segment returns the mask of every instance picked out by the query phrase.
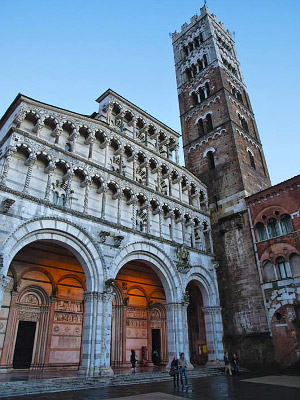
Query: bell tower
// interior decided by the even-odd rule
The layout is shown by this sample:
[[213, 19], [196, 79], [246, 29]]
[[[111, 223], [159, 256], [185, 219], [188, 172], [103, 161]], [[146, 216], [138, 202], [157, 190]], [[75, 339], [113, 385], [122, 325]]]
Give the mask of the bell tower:
[[217, 271], [224, 325], [225, 345], [228, 350], [237, 352], [245, 360], [252, 359], [249, 350], [253, 351], [253, 345], [257, 350], [257, 361], [261, 361], [261, 351], [270, 351], [271, 344], [264, 300], [253, 247], [249, 220], [244, 198], [270, 186], [270, 180], [255, 120], [234, 43], [233, 36], [209, 9], [205, 5], [201, 10], [201, 14], [192, 17], [189, 24], [185, 23], [180, 30], [172, 35], [184, 152], [186, 167], [208, 186], [209, 204], [212, 220], [212, 231], [215, 255], [219, 264]]

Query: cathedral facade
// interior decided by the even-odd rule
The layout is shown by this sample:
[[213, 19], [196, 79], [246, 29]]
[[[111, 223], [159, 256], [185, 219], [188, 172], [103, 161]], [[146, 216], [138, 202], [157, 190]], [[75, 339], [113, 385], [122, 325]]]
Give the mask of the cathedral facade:
[[1, 263], [0, 368], [2, 372], [20, 368], [41, 369], [61, 368], [74, 369], [90, 376], [112, 373], [112, 367], [129, 366], [131, 349], [135, 350], [141, 365], [166, 364], [180, 352], [184, 352], [193, 365], [221, 361], [223, 353], [223, 328], [212, 242], [207, 187], [188, 170], [178, 165], [178, 144], [179, 134], [116, 93], [108, 89], [98, 100], [99, 110], [90, 116], [78, 114], [42, 103], [19, 94], [1, 120], [1, 184], [0, 188], [1, 220]]

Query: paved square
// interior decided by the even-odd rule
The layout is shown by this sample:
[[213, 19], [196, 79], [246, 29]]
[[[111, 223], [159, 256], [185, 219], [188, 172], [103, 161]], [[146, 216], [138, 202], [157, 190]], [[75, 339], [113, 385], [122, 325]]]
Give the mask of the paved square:
[[259, 383], [264, 384], [275, 385], [291, 387], [300, 388], [300, 376], [292, 376], [282, 375], [280, 376], [273, 375], [269, 376], [259, 377], [248, 379], [241, 380], [245, 382]]

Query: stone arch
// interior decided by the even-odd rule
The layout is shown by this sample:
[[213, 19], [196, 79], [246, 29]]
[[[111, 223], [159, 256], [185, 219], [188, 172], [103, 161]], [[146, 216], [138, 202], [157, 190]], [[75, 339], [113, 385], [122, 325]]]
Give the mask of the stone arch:
[[46, 275], [49, 280], [51, 284], [52, 289], [52, 293], [55, 293], [57, 288], [57, 287], [54, 280], [52, 276], [46, 269], [39, 267], [33, 267], [26, 270], [20, 275], [19, 280], [20, 281], [23, 279], [24, 275], [30, 272], [36, 271], [40, 272], [45, 275]]
[[81, 264], [86, 277], [87, 287], [87, 291], [103, 291], [103, 283], [106, 279], [106, 271], [104, 259], [97, 244], [88, 234], [85, 229], [76, 224], [65, 219], [61, 219], [53, 217], [32, 219], [22, 224], [9, 236], [3, 246], [3, 272], [6, 276], [10, 264], [17, 252], [27, 245], [38, 240], [49, 240], [54, 241], [64, 247], [67, 247], [77, 258]]
[[174, 264], [166, 254], [157, 246], [148, 242], [135, 242], [127, 245], [118, 253], [112, 262], [110, 270], [110, 274], [112, 278], [115, 278], [122, 267], [130, 261], [137, 260], [143, 261], [149, 264], [157, 274], [161, 281], [166, 295], [167, 302], [174, 302], [181, 298], [182, 290], [182, 286], [179, 275]]
[[219, 303], [216, 302], [216, 299], [218, 299], [218, 290], [216, 286], [215, 281], [205, 268], [201, 266], [197, 266], [192, 268], [187, 275], [185, 289], [191, 281], [196, 281], [199, 288], [202, 294], [204, 307], [211, 306], [219, 306]]
[[85, 291], [86, 290], [86, 286], [85, 284], [77, 275], [73, 274], [66, 274], [59, 278], [59, 279], [56, 283], [57, 288], [58, 286], [63, 280], [68, 279], [73, 279], [77, 281], [82, 287]]

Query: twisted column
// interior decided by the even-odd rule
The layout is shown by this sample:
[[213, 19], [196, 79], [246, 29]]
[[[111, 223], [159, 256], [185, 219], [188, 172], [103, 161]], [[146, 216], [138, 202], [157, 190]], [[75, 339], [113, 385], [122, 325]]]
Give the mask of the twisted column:
[[5, 158], [3, 170], [1, 178], [1, 185], [6, 185], [6, 181], [8, 174], [10, 166], [10, 163], [14, 153], [18, 150], [11, 148], [6, 152]]
[[49, 174], [48, 175], [46, 187], [45, 196], [45, 200], [49, 200], [51, 190], [52, 176], [55, 169], [55, 164], [52, 162], [50, 162], [48, 166], [45, 168], [45, 172]]
[[72, 180], [74, 176], [74, 172], [70, 170], [69, 170], [66, 175], [67, 175], [67, 183], [66, 192], [65, 205], [66, 207], [70, 207], [71, 205], [71, 186]]
[[31, 153], [28, 158], [25, 162], [25, 165], [28, 165], [28, 169], [27, 172], [24, 186], [23, 191], [24, 193], [28, 192], [29, 187], [31, 179], [33, 167], [36, 160], [36, 155], [35, 155]]
[[85, 188], [84, 203], [83, 212], [86, 213], [88, 209], [89, 193], [91, 182], [91, 180], [90, 179], [86, 179], [85, 182]]

